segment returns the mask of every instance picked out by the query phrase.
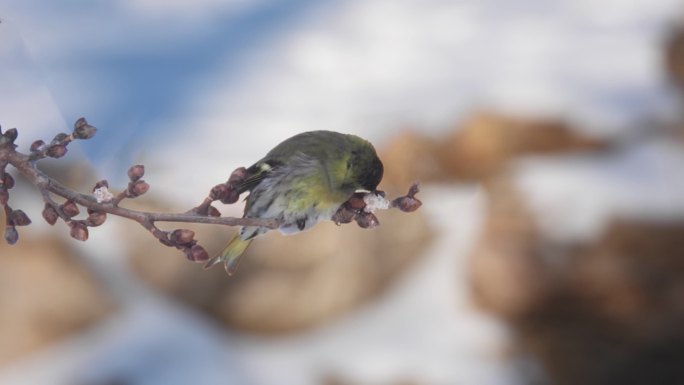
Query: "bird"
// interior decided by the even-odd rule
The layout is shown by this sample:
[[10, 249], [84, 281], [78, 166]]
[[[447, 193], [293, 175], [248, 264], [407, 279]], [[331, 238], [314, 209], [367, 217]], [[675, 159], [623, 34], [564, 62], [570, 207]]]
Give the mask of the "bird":
[[[261, 159], [246, 169], [246, 176], [234, 187], [239, 195], [248, 191], [243, 218], [266, 218], [275, 219], [279, 225], [278, 230], [285, 235], [306, 231], [322, 220], [330, 220], [339, 208], [344, 203], [357, 191], [375, 192], [382, 179], [384, 167], [372, 144], [359, 136], [331, 131], [319, 130], [297, 134], [285, 140], [272, 149]], [[227, 275], [233, 275], [237, 270], [241, 257], [254, 238], [268, 231], [266, 227], [243, 226], [221, 252], [204, 265], [207, 269], [223, 262]]]

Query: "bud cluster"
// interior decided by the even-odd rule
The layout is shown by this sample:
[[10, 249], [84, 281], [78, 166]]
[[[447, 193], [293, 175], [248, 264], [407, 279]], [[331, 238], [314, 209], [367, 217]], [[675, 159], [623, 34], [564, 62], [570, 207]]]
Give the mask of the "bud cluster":
[[401, 197], [397, 198], [392, 201], [391, 206], [399, 208], [402, 212], [412, 212], [418, 209], [423, 203], [414, 196], [420, 191], [418, 183], [414, 183], [410, 188], [406, 196]]
[[414, 183], [410, 188], [407, 195], [397, 198], [390, 202], [385, 199], [385, 192], [378, 190], [371, 192], [359, 192], [355, 193], [345, 202], [341, 205], [331, 219], [338, 225], [348, 223], [355, 221], [361, 228], [373, 228], [380, 225], [378, 218], [374, 215], [374, 211], [378, 209], [387, 209], [396, 207], [405, 212], [411, 212], [417, 210], [423, 203], [414, 196], [419, 192], [419, 187], [418, 183]]
[[239, 186], [244, 182], [247, 177], [247, 171], [245, 167], [240, 167], [232, 172], [228, 180], [223, 184], [216, 185], [210, 192], [209, 198], [212, 200], [218, 200], [225, 204], [231, 204], [236, 202], [239, 198]]
[[[10, 244], [15, 244], [18, 240], [18, 232], [16, 227], [29, 225], [31, 221], [27, 215], [23, 210], [13, 209], [8, 205], [9, 197], [9, 190], [15, 186], [14, 178], [9, 174], [5, 172], [4, 167], [0, 169], [0, 204], [3, 208], [5, 213], [5, 222], [4, 239]], [[16, 137], [16, 132], [13, 133], [13, 130], [9, 130], [0, 136], [3, 138], [10, 138], [12, 142]]]
[[42, 213], [42, 217], [49, 225], [54, 225], [61, 217], [69, 227], [70, 231], [70, 236], [75, 239], [83, 241], [87, 241], [89, 234], [88, 227], [94, 227], [99, 226], [105, 222], [106, 218], [106, 213], [88, 208], [88, 217], [83, 220], [72, 219], [81, 213], [77, 204], [72, 200], [68, 200], [59, 205], [50, 201], [45, 203]]
[[112, 196], [108, 189], [108, 184], [106, 180], [99, 181], [93, 190], [93, 194], [98, 202], [110, 202], [116, 206], [125, 198], [135, 198], [144, 194], [149, 190], [150, 186], [148, 183], [141, 179], [144, 175], [145, 171], [144, 165], [135, 165], [130, 167], [127, 173], [130, 180], [126, 189], [120, 193], [115, 197]]
[[[106, 209], [86, 204], [88, 216], [81, 220], [76, 218], [81, 212], [79, 205], [85, 205], [78, 198], [78, 194], [60, 204], [52, 200], [48, 191], [41, 188], [44, 194], [45, 204], [41, 215], [48, 224], [53, 225], [61, 218], [69, 227], [71, 237], [83, 241], [87, 240], [89, 235], [88, 228], [102, 225], [107, 219]], [[36, 140], [31, 145], [28, 160], [34, 168], [33, 162], [47, 157], [62, 158], [67, 152], [67, 146], [74, 140], [84, 140], [92, 138], [98, 130], [89, 124], [83, 117], [75, 122], [72, 133], [59, 133], [50, 141]], [[25, 226], [32, 222], [22, 210], [15, 210], [8, 206], [9, 191], [15, 185], [13, 177], [4, 171], [8, 163], [2, 163], [0, 167], [0, 205], [5, 210], [6, 224], [3, 236], [8, 243], [13, 244], [18, 241], [17, 226]], [[150, 185], [141, 179], [145, 172], [144, 165], [135, 165], [129, 169], [128, 174], [130, 182], [125, 190], [115, 198], [108, 189], [108, 184], [105, 179], [96, 184], [92, 192], [97, 204], [111, 204], [115, 206], [123, 198], [137, 197], [146, 193]], [[188, 233], [183, 233], [181, 237], [165, 242], [185, 250], [188, 258], [195, 260], [208, 259], [202, 255], [207, 253], [197, 244]], [[4, 132], [0, 129], [0, 149], [15, 151], [14, 143], [18, 135], [17, 129], [11, 129]], [[218, 210], [211, 208], [210, 215], [219, 215]]]
[[85, 118], [81, 117], [76, 121], [74, 125], [74, 129], [71, 136], [75, 139], [79, 139], [86, 140], [92, 138], [95, 134], [97, 130], [96, 128], [88, 124]]
[[145, 169], [143, 165], [134, 165], [128, 170], [128, 174], [130, 181], [127, 188], [126, 193], [126, 197], [133, 198], [140, 196], [148, 192], [150, 185], [140, 178], [144, 177]]
[[384, 192], [380, 191], [374, 191], [376, 192], [364, 193], [358, 192], [353, 194], [348, 200], [341, 205], [331, 219], [338, 225], [349, 223], [355, 221], [362, 228], [373, 228], [379, 226], [380, 222], [373, 212], [366, 210], [367, 204], [367, 195], [373, 194], [384, 198]]
[[176, 247], [184, 252], [189, 261], [201, 263], [206, 262], [209, 258], [207, 251], [201, 246], [197, 242], [194, 238], [194, 231], [187, 229], [176, 229], [168, 235], [168, 242], [161, 242], [171, 246]]
[[74, 123], [74, 128], [71, 134], [63, 133], [57, 134], [48, 144], [42, 140], [37, 140], [32, 143], [30, 147], [31, 157], [32, 160], [42, 159], [46, 157], [57, 158], [63, 157], [68, 152], [67, 147], [69, 143], [76, 139], [89, 139], [93, 137], [98, 129], [88, 124], [85, 118], [80, 118]]
[[207, 198], [198, 206], [192, 209], [191, 212], [198, 215], [216, 217], [222, 216], [218, 209], [217, 209], [210, 204], [217, 200], [225, 204], [231, 204], [238, 201], [240, 193], [240, 186], [248, 176], [247, 169], [243, 167], [240, 167], [232, 172], [228, 180], [224, 183], [216, 185], [211, 189]]
[[[42, 217], [48, 224], [54, 225], [61, 217], [69, 227], [71, 237], [78, 240], [85, 241], [88, 239], [89, 235], [88, 227], [96, 227], [102, 225], [105, 221], [107, 217], [105, 212], [99, 210], [88, 208], [87, 211], [88, 216], [84, 219], [77, 220], [73, 218], [79, 215], [81, 211], [77, 203], [73, 200], [69, 199], [61, 204], [58, 204], [49, 199], [46, 202], [42, 211]], [[111, 201], [111, 194], [107, 191], [108, 184], [106, 180], [98, 181], [93, 189], [94, 196], [98, 191], [100, 195], [109, 194], [107, 198]], [[99, 199], [96, 197], [98, 203], [101, 203], [107, 199], [101, 197]]]
[[[84, 241], [88, 239], [89, 235], [88, 227], [95, 227], [100, 226], [106, 221], [107, 216], [106, 212], [95, 208], [87, 208], [87, 217], [84, 219], [75, 219], [81, 212], [78, 204], [73, 199], [68, 199], [60, 205], [49, 199], [48, 199], [45, 204], [42, 213], [43, 218], [48, 224], [54, 225], [61, 217], [69, 227], [71, 237], [78, 240]], [[127, 189], [120, 194], [120, 199], [127, 197], [133, 197], [141, 195], [145, 193], [149, 187], [141, 178], [144, 174], [144, 166], [140, 165], [132, 166], [128, 173], [129, 177], [131, 181]], [[110, 203], [114, 200], [112, 195], [108, 189], [109, 186], [107, 180], [101, 180], [96, 183], [92, 190], [93, 196], [98, 204], [106, 203]], [[87, 125], [84, 120], [79, 120], [75, 126], [75, 130], [81, 130], [78, 138], [87, 139], [88, 135], [92, 134], [94, 128]], [[57, 143], [70, 139], [63, 134], [59, 134], [47, 148], [52, 148]], [[41, 151], [43, 146], [37, 145], [33, 147], [37, 151]]]
[[[83, 241], [88, 239], [88, 228], [102, 225], [106, 219], [106, 213], [98, 210], [88, 209], [88, 218], [79, 220], [72, 219], [80, 214], [79, 206], [74, 200], [68, 199], [60, 205], [47, 197], [42, 213], [42, 217], [48, 224], [54, 225], [61, 217], [69, 227], [71, 237]], [[75, 122], [72, 134], [58, 133], [48, 144], [42, 140], [35, 140], [30, 147], [30, 160], [33, 161], [47, 157], [60, 158], [66, 154], [68, 144], [76, 139], [91, 139], [95, 134], [97, 129], [87, 123], [83, 117]], [[27, 225], [31, 222], [27, 215], [21, 210], [13, 210], [6, 205], [8, 197], [7, 190], [14, 186], [14, 181], [10, 175], [3, 172], [0, 181], [0, 203], [5, 206], [7, 221], [5, 232], [6, 242], [13, 243], [19, 238], [15, 227]], [[4, 142], [13, 142], [17, 135], [16, 130], [9, 130], [2, 135]], [[106, 193], [107, 181], [100, 181], [95, 187], [104, 187], [105, 191], [100, 193]]]
[[30, 148], [31, 152], [31, 158], [35, 160], [47, 157], [56, 158], [60, 158], [67, 154], [67, 145], [72, 141], [72, 137], [64, 133], [59, 133], [48, 143], [46, 143], [42, 140], [37, 140], [32, 143]]
[[73, 218], [80, 214], [80, 210], [77, 204], [72, 200], [67, 200], [59, 205], [51, 201], [46, 202], [41, 215], [48, 224], [54, 225], [61, 217], [69, 227], [71, 237], [77, 240], [86, 241], [89, 235], [88, 226], [98, 226], [102, 224], [106, 218], [105, 213], [102, 213], [88, 209], [89, 216], [84, 220], [77, 220]]
[[30, 225], [31, 221], [27, 215], [21, 210], [15, 210], [8, 206], [9, 205], [4, 205], [4, 209], [6, 217], [6, 222], [4, 234], [4, 237], [7, 243], [11, 244], [15, 244], [18, 240], [18, 232], [16, 227], [21, 226], [25, 226]]

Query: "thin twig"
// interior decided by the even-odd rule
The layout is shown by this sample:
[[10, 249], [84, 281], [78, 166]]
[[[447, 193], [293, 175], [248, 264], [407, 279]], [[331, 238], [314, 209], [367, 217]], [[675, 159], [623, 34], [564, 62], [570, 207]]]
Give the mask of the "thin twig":
[[[191, 212], [181, 213], [160, 213], [139, 211], [125, 208], [111, 202], [98, 203], [93, 196], [79, 193], [72, 190], [46, 175], [36, 168], [34, 162], [29, 162], [28, 156], [16, 151], [8, 151], [7, 160], [13, 166], [32, 184], [42, 192], [47, 191], [90, 209], [134, 220], [142, 225], [146, 222], [177, 222], [224, 225], [229, 226], [258, 226], [272, 229], [277, 228], [277, 221], [272, 219], [245, 218], [200, 216]], [[51, 204], [56, 204], [49, 197]]]

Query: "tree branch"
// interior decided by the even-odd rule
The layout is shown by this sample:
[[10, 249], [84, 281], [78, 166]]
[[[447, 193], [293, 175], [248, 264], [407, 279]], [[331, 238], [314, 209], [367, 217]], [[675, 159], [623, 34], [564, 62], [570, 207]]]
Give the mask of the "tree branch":
[[[108, 214], [132, 220], [141, 225], [163, 244], [183, 251], [189, 260], [202, 263], [209, 259], [207, 251], [194, 240], [194, 232], [187, 229], [177, 229], [171, 232], [161, 230], [156, 226], [156, 222], [193, 223], [232, 226], [254, 226], [275, 229], [279, 227], [279, 220], [272, 219], [221, 217], [219, 211], [211, 204], [217, 200], [225, 204], [235, 203], [240, 198], [236, 188], [246, 177], [246, 169], [242, 167], [235, 170], [226, 182], [213, 187], [206, 198], [197, 206], [183, 213], [159, 213], [138, 211], [118, 206], [123, 200], [140, 196], [147, 192], [149, 185], [141, 179], [144, 174], [144, 165], [133, 165], [128, 172], [130, 182], [127, 188], [115, 196], [110, 191], [106, 180], [97, 182], [91, 194], [83, 194], [72, 190], [40, 171], [35, 162], [46, 157], [59, 158], [67, 153], [68, 144], [75, 140], [91, 139], [97, 130], [82, 118], [75, 123], [72, 134], [60, 133], [49, 143], [37, 139], [31, 146], [28, 154], [17, 151], [14, 142], [18, 134], [15, 128], [0, 134], [0, 204], [4, 209], [6, 220], [4, 235], [6, 241], [11, 244], [18, 242], [18, 233], [15, 227], [28, 225], [31, 221], [23, 211], [12, 209], [8, 203], [10, 190], [14, 185], [14, 179], [5, 171], [8, 165], [12, 166], [41, 192], [45, 205], [42, 214], [44, 219], [53, 226], [61, 218], [70, 228], [70, 233], [73, 238], [84, 241], [88, 239], [88, 228], [102, 225]], [[373, 213], [377, 209], [399, 208], [403, 211], [414, 211], [422, 204], [415, 197], [419, 185], [414, 184], [407, 195], [390, 202], [384, 199], [384, 192], [357, 193], [340, 207], [333, 220], [338, 224], [356, 221], [359, 226], [366, 228], [375, 227], [380, 223]], [[79, 206], [87, 209], [88, 216], [84, 219], [74, 219], [80, 214]], [[66, 202], [59, 204], [53, 199], [53, 195], [64, 198]]]

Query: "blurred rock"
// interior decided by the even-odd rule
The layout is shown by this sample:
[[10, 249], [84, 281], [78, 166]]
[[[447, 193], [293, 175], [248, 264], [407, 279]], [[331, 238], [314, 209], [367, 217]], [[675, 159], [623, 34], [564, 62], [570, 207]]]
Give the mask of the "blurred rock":
[[542, 238], [510, 182], [490, 183], [491, 208], [483, 237], [472, 258], [472, 283], [475, 299], [482, 307], [508, 321], [526, 352], [533, 354], [541, 363], [552, 384], [622, 385], [627, 384], [684, 384], [684, 367], [680, 364], [684, 353], [684, 332], [681, 327], [684, 317], [684, 222], [665, 222], [615, 221], [593, 244], [575, 245], [552, 243]]
[[33, 238], [29, 235], [30, 227], [23, 229], [21, 241], [12, 247], [0, 242], [0, 362], [5, 362], [22, 356], [81, 330], [98, 322], [111, 313], [114, 308], [114, 300], [109, 297], [96, 278], [72, 252], [63, 241], [51, 237], [43, 238]]
[[[208, 271], [185, 260], [181, 253], [156, 245], [156, 241], [142, 230], [129, 234], [136, 247], [132, 252], [131, 263], [137, 273], [157, 288], [190, 305], [203, 310], [219, 321], [233, 328], [255, 333], [280, 333], [309, 328], [326, 322], [369, 301], [385, 289], [420, 256], [431, 237], [428, 224], [421, 211], [408, 214], [392, 210], [379, 213], [381, 226], [372, 230], [363, 230], [352, 224], [339, 227], [330, 222], [321, 223], [308, 232], [287, 236], [272, 232], [255, 240], [244, 256], [238, 272], [229, 278], [221, 267]], [[229, 238], [227, 234], [232, 230], [206, 227], [196, 228], [201, 241], [210, 251], [217, 252]]]
[[671, 31], [665, 42], [664, 53], [664, 64], [666, 72], [674, 83], [680, 86], [684, 85], [684, 30], [681, 26]]
[[603, 148], [607, 145], [600, 140], [583, 136], [563, 122], [558, 120], [516, 117], [487, 112], [475, 114], [449, 136], [440, 142], [438, 154], [444, 169], [456, 180], [483, 180], [500, 172], [512, 158], [524, 155], [558, 153], [562, 152], [596, 150]]
[[542, 259], [540, 259], [536, 249], [540, 239], [540, 235], [531, 213], [527, 209], [523, 198], [508, 176], [502, 176], [488, 181], [485, 185], [489, 198], [489, 211], [486, 222], [482, 231], [481, 240], [475, 248], [471, 262], [471, 281], [474, 298], [481, 306], [494, 313], [509, 318], [514, 318], [522, 314], [541, 300], [548, 289], [550, 275]]
[[384, 165], [384, 174], [381, 187], [393, 193], [404, 193], [406, 188], [415, 181], [427, 182], [447, 180], [448, 175], [436, 153], [437, 142], [414, 131], [405, 131], [393, 137], [391, 141], [379, 151]]
[[428, 138], [414, 132], [406, 132], [397, 136], [380, 152], [386, 169], [384, 183], [396, 186], [405, 186], [416, 180], [424, 182], [463, 181], [482, 181], [501, 172], [513, 158], [526, 155], [559, 153], [573, 151], [592, 151], [606, 148], [609, 144], [598, 138], [586, 137], [559, 120], [526, 118], [516, 117], [494, 113], [482, 112], [473, 115], [444, 138]]

